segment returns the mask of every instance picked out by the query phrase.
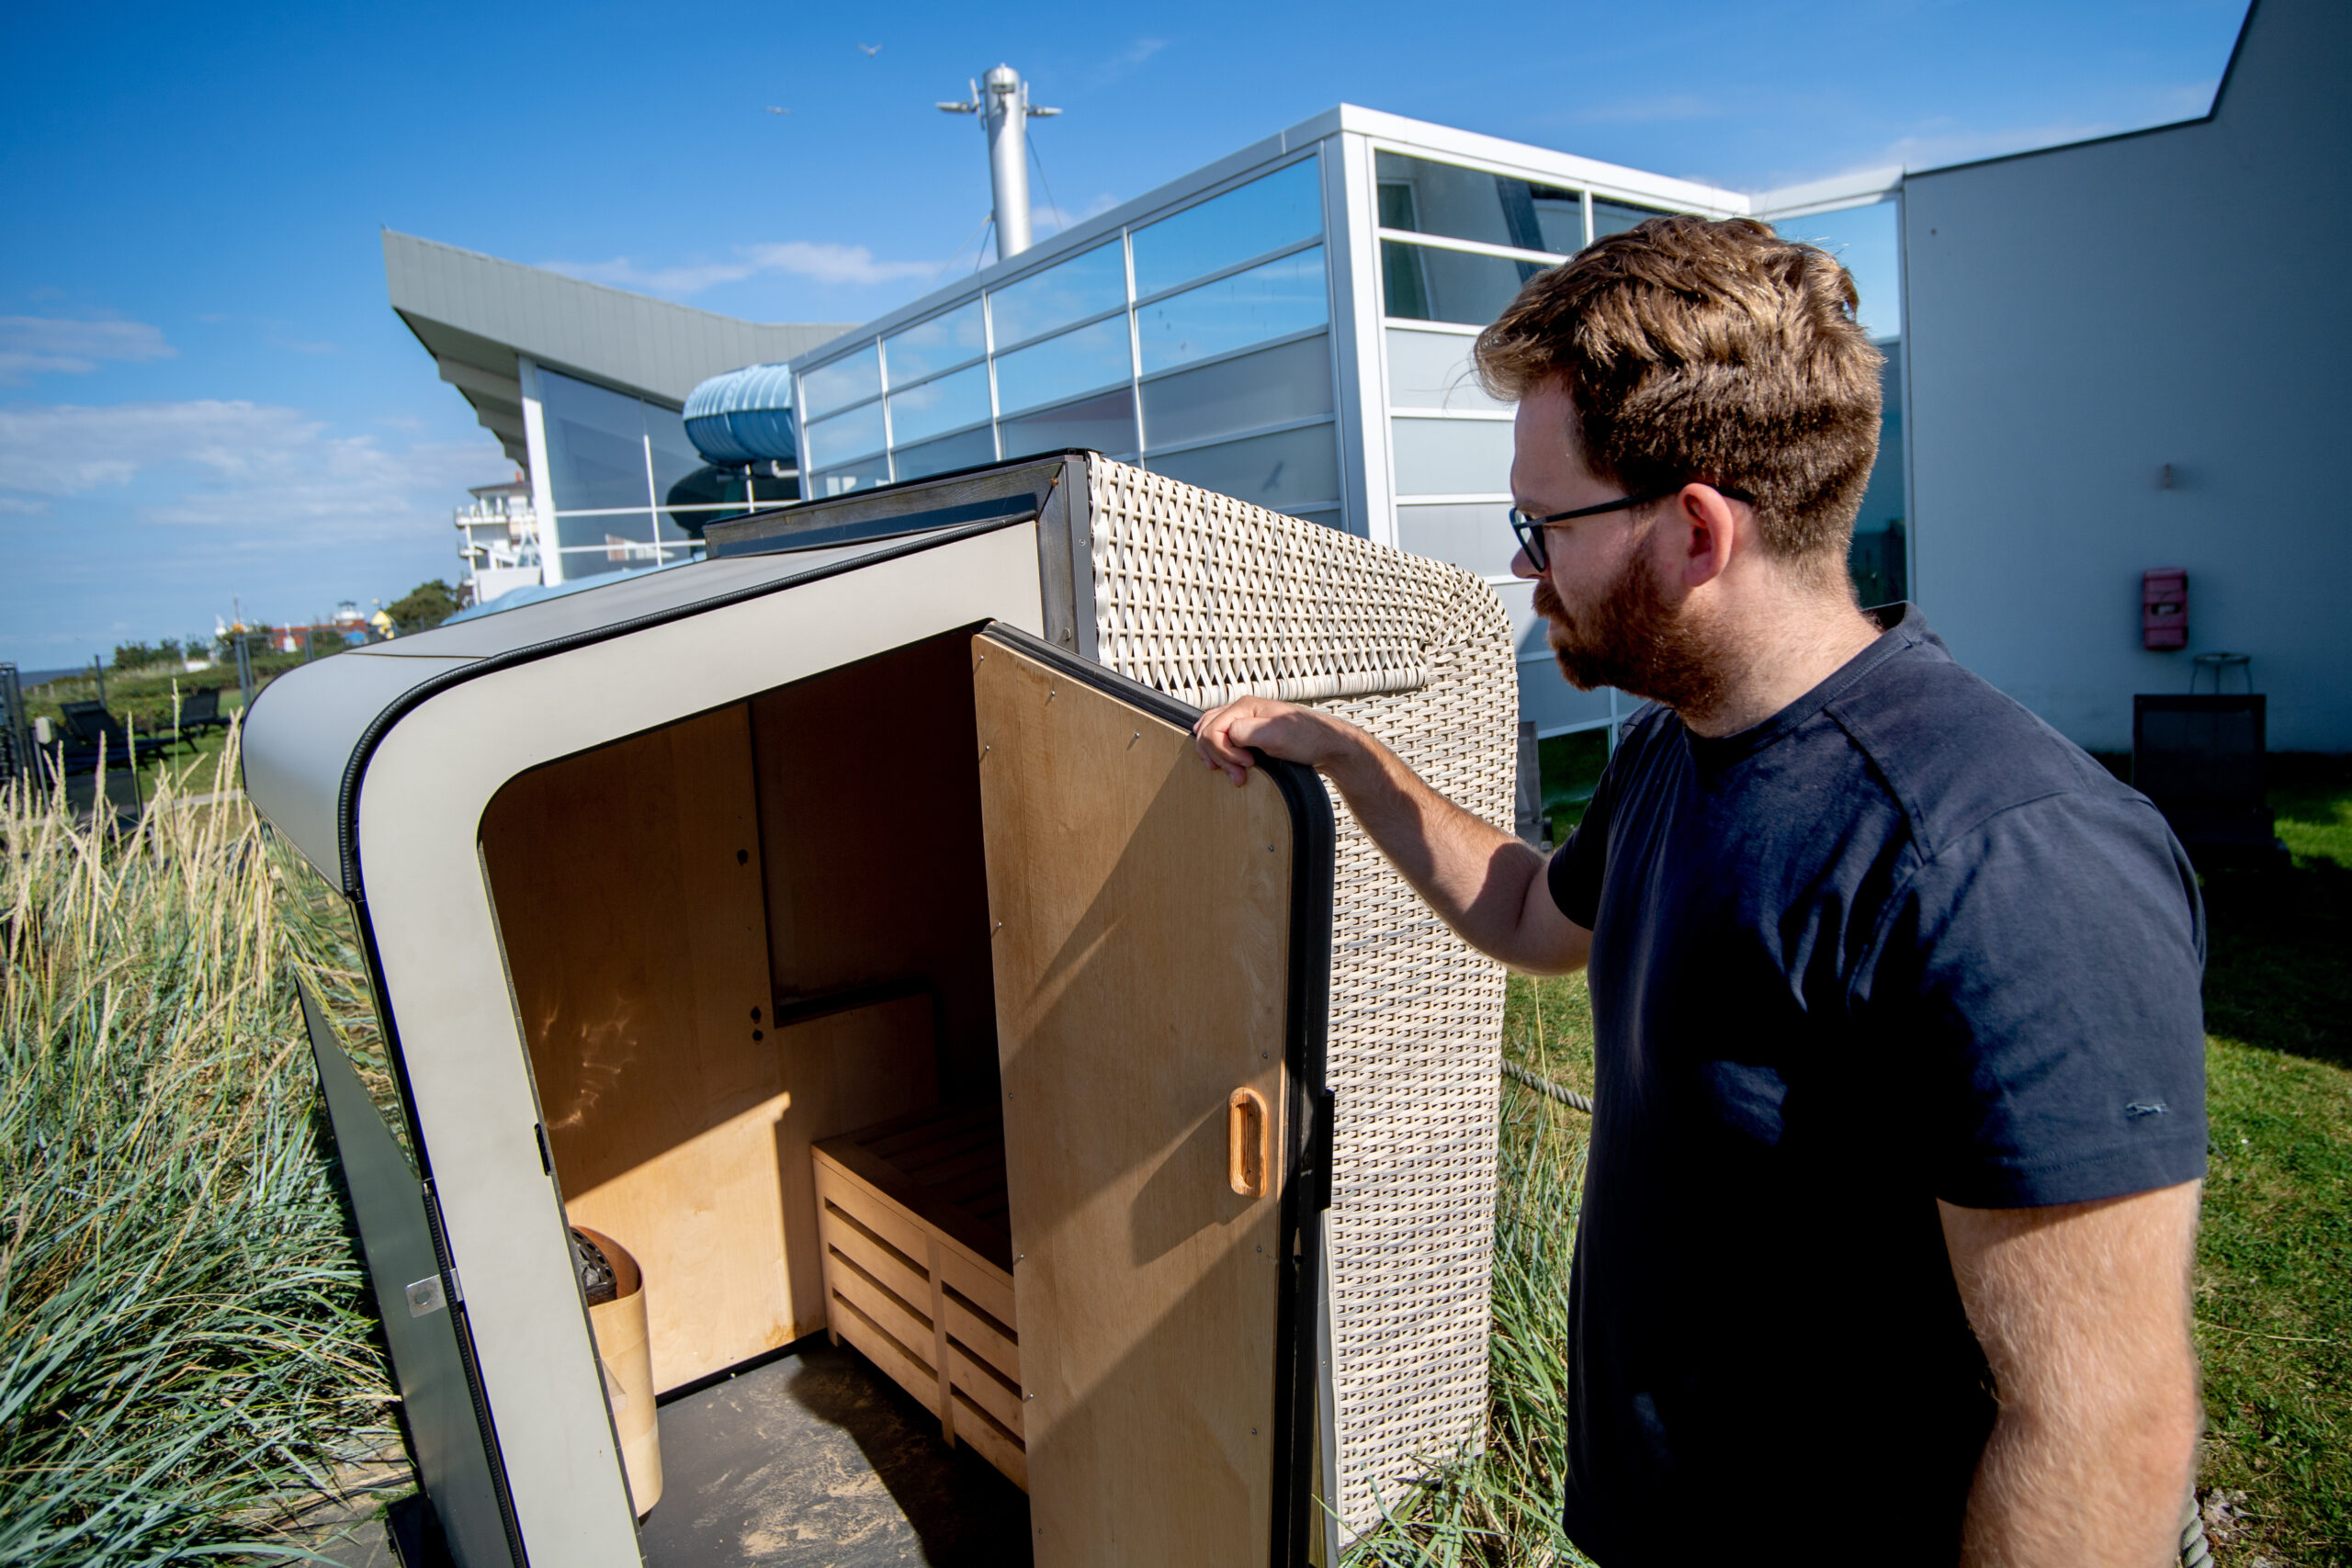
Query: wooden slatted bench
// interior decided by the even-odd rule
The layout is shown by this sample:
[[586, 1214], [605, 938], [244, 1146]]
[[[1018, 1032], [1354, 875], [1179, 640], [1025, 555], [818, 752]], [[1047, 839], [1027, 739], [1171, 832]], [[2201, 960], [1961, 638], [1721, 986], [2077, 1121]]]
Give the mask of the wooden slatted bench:
[[1025, 1491], [1027, 1483], [1001, 1114], [990, 1102], [932, 1109], [820, 1141], [812, 1149], [830, 1334], [847, 1341], [936, 1413], [950, 1441], [965, 1441]]

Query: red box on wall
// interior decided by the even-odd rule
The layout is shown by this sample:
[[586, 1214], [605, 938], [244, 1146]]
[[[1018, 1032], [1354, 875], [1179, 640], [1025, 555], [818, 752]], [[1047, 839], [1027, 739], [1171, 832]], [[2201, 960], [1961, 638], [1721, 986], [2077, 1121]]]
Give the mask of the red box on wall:
[[2188, 640], [2187, 574], [2184, 569], [2154, 569], [2143, 572], [2143, 647], [2154, 650], [2177, 650], [2185, 648]]

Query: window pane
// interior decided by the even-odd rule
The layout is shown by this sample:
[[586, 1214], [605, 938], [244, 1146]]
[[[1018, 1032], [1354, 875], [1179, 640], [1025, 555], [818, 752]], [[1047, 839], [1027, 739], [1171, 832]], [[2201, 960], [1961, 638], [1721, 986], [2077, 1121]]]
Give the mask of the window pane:
[[814, 419], [880, 393], [879, 357], [876, 346], [869, 343], [851, 355], [804, 374], [801, 378], [801, 412], [804, 419]]
[[1539, 263], [1438, 249], [1384, 240], [1382, 245], [1387, 316], [1483, 326], [1496, 319], [1528, 280], [1544, 269]]
[[1628, 231], [1649, 218], [1670, 215], [1669, 210], [1595, 197], [1593, 203], [1594, 238]]
[[1390, 402], [1396, 408], [1457, 410], [1484, 410], [1510, 407], [1487, 396], [1476, 377], [1471, 356], [1473, 339], [1464, 336], [1392, 328], [1385, 333]]
[[1891, 201], [1774, 222], [1781, 237], [1817, 245], [1834, 254], [1853, 276], [1860, 300], [1858, 318], [1875, 341], [1899, 335], [1901, 318], [1899, 245], [1895, 203]]
[[554, 502], [559, 511], [650, 505], [653, 500], [647, 478], [643, 409], [639, 400], [543, 369], [539, 378]]
[[1132, 238], [1137, 296], [1144, 297], [1322, 231], [1322, 209], [1318, 159], [1311, 157], [1136, 231]]
[[1131, 378], [1132, 367], [1126, 317], [1123, 314], [996, 358], [1000, 408], [1007, 412], [1025, 409]]
[[1397, 494], [1401, 495], [1509, 494], [1514, 426], [1511, 423], [1496, 420], [1466, 421], [1399, 418], [1392, 421]]
[[809, 464], [832, 466], [882, 449], [885, 444], [881, 405], [876, 401], [807, 426], [804, 434]]
[[[698, 536], [709, 523], [741, 514], [747, 510], [745, 477], [741, 471], [705, 465], [673, 482], [664, 491], [663, 535], [665, 538], [686, 533]], [[768, 479], [778, 497], [792, 481]], [[721, 507], [725, 510], [699, 510], [707, 507]]]
[[1122, 388], [1114, 392], [1046, 410], [1001, 423], [1003, 456], [1009, 458], [1070, 448], [1083, 448], [1116, 455], [1135, 452], [1137, 444], [1131, 389]]
[[906, 446], [949, 430], [986, 421], [989, 414], [986, 365], [974, 365], [963, 370], [889, 396], [891, 437], [896, 446]]
[[1381, 226], [1493, 244], [1566, 254], [1584, 245], [1582, 201], [1578, 191], [1526, 181], [1518, 177], [1382, 152], [1375, 154]]
[[857, 490], [877, 487], [890, 482], [886, 459], [877, 456], [857, 463], [845, 465], [811, 476], [808, 493], [812, 499], [840, 495]]
[[1155, 446], [1206, 438], [1332, 412], [1334, 405], [1328, 335], [1319, 335], [1147, 382], [1142, 387], [1146, 438]]
[[1277, 511], [1328, 506], [1340, 498], [1340, 478], [1333, 428], [1327, 424], [1249, 438], [1219, 446], [1149, 457], [1147, 465], [1152, 471]]
[[1399, 506], [1396, 512], [1398, 546], [1410, 552], [1443, 560], [1485, 576], [1507, 576], [1519, 544], [1509, 524], [1509, 503], [1495, 502], [1424, 506]]
[[567, 581], [577, 581], [590, 576], [618, 572], [625, 570], [625, 563], [612, 559], [608, 550], [601, 545], [593, 548], [569, 549], [560, 552], [562, 574]]
[[1907, 581], [1901, 356], [1904, 349], [1899, 340], [1882, 344], [1887, 361], [1883, 372], [1883, 420], [1879, 450], [1856, 523], [1849, 556], [1849, 568], [1860, 603], [1868, 607], [1909, 598]]
[[1148, 373], [1328, 323], [1329, 312], [1323, 247], [1318, 245], [1138, 310], [1137, 327], [1143, 370]]
[[654, 513], [647, 512], [578, 517], [558, 516], [557, 532], [563, 556], [563, 570], [569, 578], [602, 572], [639, 570], [658, 564], [661, 558]]
[[944, 368], [979, 357], [984, 348], [980, 301], [977, 296], [964, 305], [884, 339], [883, 347], [891, 386], [901, 386]]
[[[681, 480], [703, 468], [705, 460], [684, 434], [682, 414], [649, 402], [641, 405], [650, 446], [655, 494], [666, 501]], [[665, 538], [684, 536], [669, 527], [666, 513], [663, 517]]]
[[898, 449], [894, 457], [897, 478], [902, 480], [990, 463], [996, 455], [992, 428], [986, 425], [920, 446]]
[[1040, 273], [990, 293], [989, 299], [996, 345], [1001, 349], [1073, 321], [1119, 306], [1126, 300], [1125, 267], [1121, 244], [1114, 241], [1057, 264]]

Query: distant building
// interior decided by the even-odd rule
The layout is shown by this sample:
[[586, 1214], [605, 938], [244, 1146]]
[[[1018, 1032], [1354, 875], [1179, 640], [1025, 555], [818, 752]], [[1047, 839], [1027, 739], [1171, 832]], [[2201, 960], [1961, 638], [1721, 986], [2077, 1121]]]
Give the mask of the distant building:
[[[713, 471], [684, 436], [680, 415], [686, 394], [706, 378], [751, 362], [787, 359], [839, 334], [843, 325], [746, 322], [388, 231], [382, 239], [391, 306], [524, 475], [514, 485], [482, 486], [457, 520], [470, 576], [488, 569], [489, 599], [526, 583], [555, 583], [687, 558], [703, 520], [743, 510], [726, 491], [742, 490], [742, 477]], [[771, 471], [752, 480], [755, 502], [797, 495], [797, 486]], [[511, 562], [492, 558], [493, 546], [514, 554]], [[513, 515], [527, 506], [526, 528]]]
[[459, 592], [466, 605], [486, 604], [514, 588], [538, 584], [543, 581], [537, 517], [528, 479], [519, 474], [514, 481], [471, 488], [472, 503], [453, 512], [453, 524], [458, 535], [458, 553], [465, 565]]
[[[552, 578], [675, 559], [692, 546], [664, 498], [695, 468], [675, 413], [700, 376], [776, 360], [797, 471], [770, 480], [820, 496], [1078, 446], [1478, 571], [1510, 608], [1519, 641], [1522, 715], [1546, 735], [1611, 726], [1633, 705], [1617, 693], [1577, 693], [1554, 668], [1528, 586], [1509, 576], [1510, 410], [1486, 399], [1468, 371], [1469, 344], [1528, 278], [1593, 240], [1665, 210], [1753, 216], [1835, 250], [1858, 278], [1863, 322], [1887, 355], [1885, 428], [1849, 563], [1864, 604], [1916, 599], [1961, 657], [2086, 747], [2128, 750], [2133, 692], [2187, 690], [2195, 652], [2245, 650], [2270, 703], [2273, 746], [2352, 750], [2352, 694], [2338, 649], [2352, 547], [2327, 461], [2352, 314], [2334, 305], [2346, 208], [2315, 198], [2352, 152], [2339, 80], [2352, 63], [2352, 10], [2320, 0], [2262, 0], [2250, 14], [2211, 114], [2179, 126], [1940, 171], [1887, 169], [1760, 195], [1732, 192], [1343, 105], [1192, 173], [860, 327], [756, 327], [388, 233], [395, 305], [530, 472], [544, 552], [550, 515], [565, 523]], [[2139, 573], [2174, 565], [2188, 569], [2190, 648], [2166, 654], [2139, 646]], [[517, 405], [468, 389], [485, 340], [506, 346]], [[549, 338], [558, 297], [628, 332]], [[477, 304], [469, 279], [495, 270], [500, 304]], [[740, 488], [704, 503], [702, 515], [740, 505]]]

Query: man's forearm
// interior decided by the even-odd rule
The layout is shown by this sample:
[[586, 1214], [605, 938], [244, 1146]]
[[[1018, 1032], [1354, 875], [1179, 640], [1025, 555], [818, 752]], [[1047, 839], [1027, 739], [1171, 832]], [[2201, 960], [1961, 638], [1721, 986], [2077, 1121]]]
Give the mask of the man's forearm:
[[2194, 1445], [2194, 1396], [2167, 1408], [2155, 1404], [2138, 1412], [2110, 1412], [2120, 1418], [2101, 1431], [2005, 1409], [1979, 1461], [1969, 1503], [1962, 1556], [1963, 1568], [2167, 1568], [2177, 1559], [2180, 1512], [2190, 1475], [2182, 1457]]
[[1367, 833], [1432, 909], [1472, 945], [1519, 968], [1544, 969], [1561, 966], [1556, 956], [1521, 951], [1521, 916], [1533, 885], [1544, 873], [1541, 853], [1479, 818], [1438, 793], [1378, 740], [1356, 729], [1351, 743], [1323, 762], [1322, 769]]
[[2191, 1481], [2199, 1414], [2188, 1287], [2199, 1188], [2194, 1181], [2128, 1197], [2037, 1209], [1976, 1210], [1939, 1203], [1956, 1283], [1994, 1375], [2001, 1412], [1979, 1463], [1968, 1505], [1962, 1558], [1967, 1568], [2157, 1568], [2177, 1559], [2180, 1511]]
[[1566, 973], [1584, 964], [1591, 934], [1572, 923], [1554, 906], [1544, 881], [1544, 863], [1535, 851], [1444, 798], [1374, 737], [1340, 718], [1294, 705], [1251, 696], [1238, 699], [1204, 715], [1193, 728], [1203, 762], [1226, 773], [1237, 786], [1245, 785], [1259, 752], [1314, 767], [1337, 787], [1351, 814], [1430, 908], [1471, 945], [1516, 968], [1535, 973]]

